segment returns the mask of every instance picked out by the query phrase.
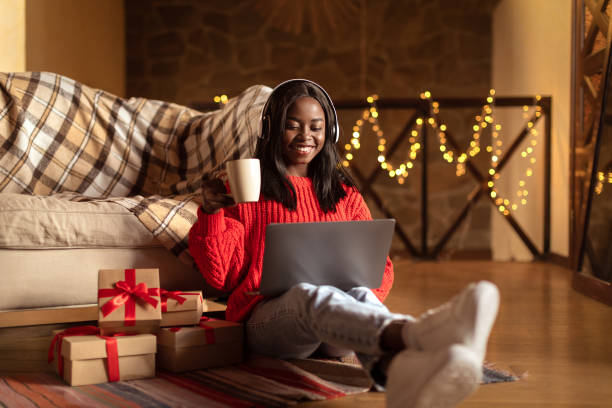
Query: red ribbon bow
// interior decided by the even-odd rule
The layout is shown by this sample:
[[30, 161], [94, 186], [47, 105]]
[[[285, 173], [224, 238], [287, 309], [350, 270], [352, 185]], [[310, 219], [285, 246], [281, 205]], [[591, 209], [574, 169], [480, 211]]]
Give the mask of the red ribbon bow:
[[186, 300], [186, 298], [179, 295], [188, 294], [192, 293], [184, 293], [180, 291], [170, 291], [163, 289], [160, 290], [161, 302], [161, 308], [163, 313], [167, 313], [167, 299], [170, 298], [176, 300], [181, 306]]
[[[61, 356], [61, 345], [64, 337], [75, 336], [95, 335], [105, 340], [106, 344], [108, 377], [110, 382], [115, 382], [120, 380], [118, 354], [118, 350], [116, 338], [107, 336], [101, 336], [98, 327], [92, 326], [76, 326], [64, 330], [55, 335], [48, 350], [48, 362], [51, 363], [54, 359], [54, 350], [57, 355], [59, 376], [63, 377], [64, 372], [63, 359]], [[123, 334], [117, 334], [114, 336], [125, 335]]]
[[151, 296], [160, 296], [160, 288], [152, 288], [148, 289], [146, 283], [143, 282], [136, 284], [135, 273], [135, 269], [125, 269], [125, 281], [119, 281], [114, 284], [114, 289], [98, 289], [98, 298], [107, 297], [113, 297], [100, 308], [104, 317], [125, 304], [125, 313], [124, 326], [135, 326], [136, 304], [135, 299], [138, 298], [143, 300], [155, 308], [157, 307], [158, 301]]

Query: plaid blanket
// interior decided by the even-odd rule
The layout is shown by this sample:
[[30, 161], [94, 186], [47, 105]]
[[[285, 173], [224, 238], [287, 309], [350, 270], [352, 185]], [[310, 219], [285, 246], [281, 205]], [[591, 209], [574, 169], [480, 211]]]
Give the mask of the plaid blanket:
[[0, 73], [0, 191], [36, 195], [69, 194], [71, 201], [103, 200], [116, 202], [133, 212], [163, 245], [185, 262], [191, 264], [192, 260], [188, 253], [187, 236], [201, 202], [200, 188], [202, 177], [221, 168], [227, 159], [253, 156], [260, 125], [261, 111], [271, 89], [260, 85], [252, 86], [217, 110], [204, 113], [176, 104], [141, 98], [123, 99], [101, 90], [93, 89], [66, 77], [46, 72]]

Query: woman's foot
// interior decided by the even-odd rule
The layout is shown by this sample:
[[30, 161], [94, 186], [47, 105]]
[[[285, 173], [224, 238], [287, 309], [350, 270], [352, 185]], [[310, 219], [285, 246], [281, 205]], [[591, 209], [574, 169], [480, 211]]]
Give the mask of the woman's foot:
[[470, 349], [462, 345], [456, 344], [434, 351], [421, 351], [407, 349], [397, 354], [393, 359], [387, 370], [386, 396], [388, 408], [405, 408], [409, 407], [420, 408], [435, 408], [453, 407], [476, 390], [482, 377], [482, 367], [479, 357]]
[[407, 323], [403, 326], [402, 337], [407, 348], [415, 348], [419, 350], [433, 350], [444, 349], [455, 343], [462, 344], [475, 353], [481, 363], [484, 359], [487, 343], [491, 330], [496, 318], [500, 299], [499, 292], [496, 286], [490, 282], [482, 281], [470, 285], [447, 303], [437, 308], [427, 311], [414, 322]]

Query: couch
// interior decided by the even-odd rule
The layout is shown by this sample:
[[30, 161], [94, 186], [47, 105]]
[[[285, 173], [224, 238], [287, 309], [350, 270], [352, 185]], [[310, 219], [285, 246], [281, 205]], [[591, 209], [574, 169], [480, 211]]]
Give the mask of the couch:
[[206, 297], [222, 295], [206, 285], [188, 252], [187, 236], [200, 202], [200, 184], [203, 177], [222, 168], [225, 160], [253, 155], [260, 123], [260, 113], [271, 89], [264, 86], [252, 86], [214, 111], [202, 112], [176, 104], [142, 98], [120, 98], [102, 90], [94, 89], [64, 76], [46, 72], [0, 73], [0, 300], [0, 327], [90, 319], [97, 303], [97, 273], [100, 268], [155, 267], [160, 269], [161, 286], [169, 290], [204, 290]]

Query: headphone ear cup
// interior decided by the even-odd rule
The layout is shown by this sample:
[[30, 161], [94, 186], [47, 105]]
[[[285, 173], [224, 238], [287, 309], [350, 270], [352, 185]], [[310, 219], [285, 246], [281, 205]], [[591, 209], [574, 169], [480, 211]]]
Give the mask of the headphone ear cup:
[[335, 121], [334, 125], [331, 130], [331, 138], [335, 144], [336, 143], [337, 143], [339, 139], [339, 128], [337, 116], [334, 115], [334, 119]]

